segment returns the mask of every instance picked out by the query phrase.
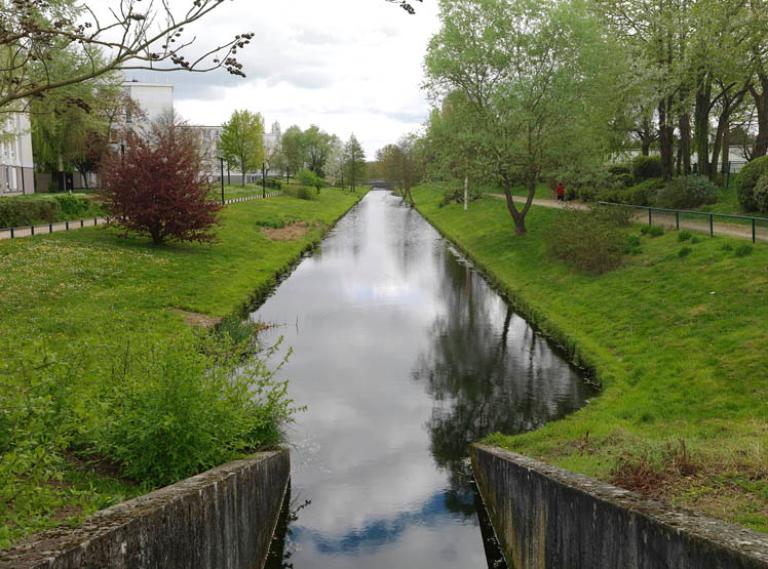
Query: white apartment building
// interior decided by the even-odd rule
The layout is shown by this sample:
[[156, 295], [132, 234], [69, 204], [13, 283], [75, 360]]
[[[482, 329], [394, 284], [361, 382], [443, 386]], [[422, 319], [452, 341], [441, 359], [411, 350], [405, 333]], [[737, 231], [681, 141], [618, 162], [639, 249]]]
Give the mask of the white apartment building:
[[5, 195], [30, 194], [35, 192], [34, 179], [34, 163], [30, 122], [29, 117], [26, 113], [2, 113], [0, 117], [0, 196]]
[[142, 116], [135, 116], [131, 109], [127, 109], [126, 118], [126, 123], [135, 128], [144, 127], [173, 111], [174, 105], [174, 86], [169, 84], [162, 84], [146, 83], [135, 81], [125, 81], [122, 86], [125, 92], [142, 111]]

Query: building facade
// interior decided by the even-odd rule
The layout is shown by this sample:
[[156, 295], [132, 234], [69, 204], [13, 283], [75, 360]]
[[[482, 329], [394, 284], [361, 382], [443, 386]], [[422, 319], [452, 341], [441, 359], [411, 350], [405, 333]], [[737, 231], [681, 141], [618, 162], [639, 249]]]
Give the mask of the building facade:
[[153, 122], [173, 112], [174, 106], [174, 85], [166, 84], [143, 83], [136, 81], [125, 81], [123, 85], [124, 92], [141, 111], [137, 113], [135, 108], [127, 107], [125, 121], [130, 128], [143, 128], [148, 126]]
[[31, 130], [29, 116], [24, 113], [8, 113], [4, 118], [0, 118], [0, 196], [9, 195], [31, 194], [35, 192], [34, 160], [33, 156]]

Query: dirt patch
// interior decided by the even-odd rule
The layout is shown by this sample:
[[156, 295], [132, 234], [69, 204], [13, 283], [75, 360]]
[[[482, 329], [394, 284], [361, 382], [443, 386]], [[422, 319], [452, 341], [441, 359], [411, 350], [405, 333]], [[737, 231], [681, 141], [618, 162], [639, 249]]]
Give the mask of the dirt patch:
[[266, 227], [262, 228], [262, 233], [269, 239], [273, 241], [290, 241], [302, 239], [308, 234], [311, 228], [306, 222], [301, 221], [289, 224], [281, 228], [270, 228]]
[[219, 325], [223, 319], [221, 318], [208, 315], [186, 311], [179, 309], [174, 309], [173, 312], [181, 316], [189, 326], [209, 329]]

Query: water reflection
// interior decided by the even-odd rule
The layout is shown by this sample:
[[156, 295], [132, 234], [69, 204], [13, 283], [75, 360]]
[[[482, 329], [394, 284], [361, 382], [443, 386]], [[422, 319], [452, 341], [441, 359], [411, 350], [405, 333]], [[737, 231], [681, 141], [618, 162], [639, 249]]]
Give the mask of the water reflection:
[[505, 303], [467, 263], [463, 262], [420, 216], [388, 193], [372, 192], [337, 227], [322, 245], [321, 254], [305, 260], [254, 317], [286, 325], [272, 333], [285, 336], [285, 345], [294, 347], [294, 356], [280, 373], [291, 379], [291, 395], [309, 408], [289, 432], [294, 449], [293, 492], [312, 503], [291, 517], [276, 553], [288, 567], [444, 568], [497, 566], [488, 557], [477, 514], [477, 501], [465, 461], [467, 444], [492, 431], [517, 432], [533, 428], [578, 408], [588, 395], [584, 382]]

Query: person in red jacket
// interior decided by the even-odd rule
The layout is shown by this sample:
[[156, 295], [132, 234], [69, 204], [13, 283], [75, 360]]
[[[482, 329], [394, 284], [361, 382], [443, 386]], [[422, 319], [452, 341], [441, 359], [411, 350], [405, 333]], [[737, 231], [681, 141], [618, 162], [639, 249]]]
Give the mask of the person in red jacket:
[[558, 202], [559, 201], [565, 201], [566, 195], [566, 190], [564, 184], [561, 182], [559, 182], [556, 187], [556, 193]]

